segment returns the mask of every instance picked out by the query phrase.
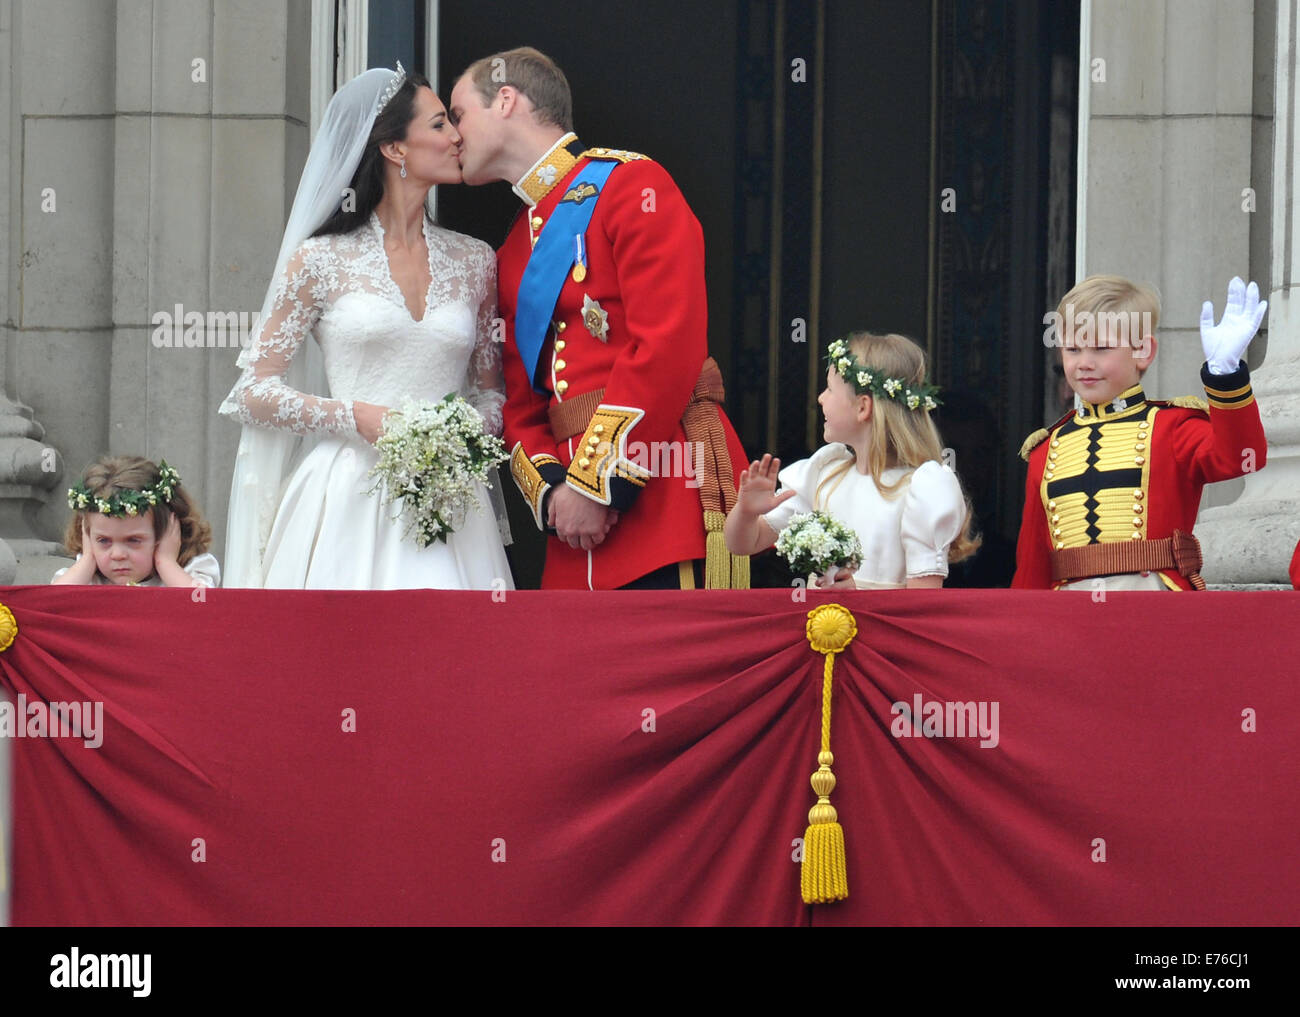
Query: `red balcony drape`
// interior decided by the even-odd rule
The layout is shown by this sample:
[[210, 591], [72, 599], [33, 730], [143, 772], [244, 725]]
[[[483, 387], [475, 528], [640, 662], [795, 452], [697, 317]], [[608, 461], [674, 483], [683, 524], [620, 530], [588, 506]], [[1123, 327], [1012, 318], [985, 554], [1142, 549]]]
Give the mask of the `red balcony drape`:
[[[1054, 594], [1005, 591], [869, 591], [834, 598], [854, 612], [860, 634], [837, 662], [832, 739], [838, 785], [832, 797], [846, 833], [850, 899], [833, 905], [804, 906], [794, 856], [805, 826], [818, 747], [822, 662], [804, 639], [808, 603], [788, 592], [548, 593], [210, 591], [200, 603], [184, 590], [13, 586], [0, 591], [19, 631], [0, 659], [0, 682], [27, 703], [101, 701], [105, 726], [97, 749], [71, 738], [14, 737], [13, 923], [21, 925], [582, 923], [889, 924], [1293, 924], [1300, 915], [1300, 780], [1300, 594]], [[997, 703], [998, 738], [898, 736], [893, 703]]]

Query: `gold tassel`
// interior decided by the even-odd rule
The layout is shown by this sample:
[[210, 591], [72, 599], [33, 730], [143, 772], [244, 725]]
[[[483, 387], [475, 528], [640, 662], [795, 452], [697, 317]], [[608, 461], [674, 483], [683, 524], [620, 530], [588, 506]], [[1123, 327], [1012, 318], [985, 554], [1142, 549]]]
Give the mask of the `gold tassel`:
[[750, 589], [750, 560], [748, 556], [730, 554], [726, 546], [724, 530], [726, 519], [726, 513], [708, 510], [703, 513], [706, 532], [705, 589]]
[[726, 516], [721, 512], [709, 510], [703, 513], [706, 535], [705, 589], [729, 589], [731, 576], [731, 557], [727, 549], [723, 532]]
[[855, 618], [849, 610], [838, 604], [821, 605], [808, 612], [806, 635], [813, 651], [825, 654], [823, 680], [821, 740], [817, 771], [811, 776], [811, 784], [819, 799], [809, 812], [809, 824], [805, 832], [801, 873], [801, 890], [804, 903], [829, 903], [847, 898], [848, 894], [844, 835], [835, 809], [828, 799], [837, 781], [831, 770], [834, 758], [830, 750], [831, 712], [834, 657], [847, 647], [857, 633]]
[[750, 573], [750, 558], [746, 555], [731, 555], [731, 589], [749, 589], [751, 580]]

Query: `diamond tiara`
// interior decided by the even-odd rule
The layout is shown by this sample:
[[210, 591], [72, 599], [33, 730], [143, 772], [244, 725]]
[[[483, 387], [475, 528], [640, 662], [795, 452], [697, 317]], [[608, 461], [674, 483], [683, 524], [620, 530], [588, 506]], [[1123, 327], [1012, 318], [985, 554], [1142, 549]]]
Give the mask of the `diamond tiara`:
[[399, 61], [397, 61], [394, 76], [379, 97], [376, 108], [376, 117], [380, 114], [388, 103], [396, 94], [406, 80], [406, 72]]

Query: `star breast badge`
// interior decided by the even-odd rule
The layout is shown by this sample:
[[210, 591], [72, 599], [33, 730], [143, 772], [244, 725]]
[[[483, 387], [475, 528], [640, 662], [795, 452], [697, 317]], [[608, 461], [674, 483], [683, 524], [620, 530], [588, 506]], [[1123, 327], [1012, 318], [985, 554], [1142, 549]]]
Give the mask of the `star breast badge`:
[[601, 306], [598, 301], [594, 301], [585, 293], [582, 310], [584, 324], [589, 332], [596, 338], [603, 342], [608, 342], [608, 314]]

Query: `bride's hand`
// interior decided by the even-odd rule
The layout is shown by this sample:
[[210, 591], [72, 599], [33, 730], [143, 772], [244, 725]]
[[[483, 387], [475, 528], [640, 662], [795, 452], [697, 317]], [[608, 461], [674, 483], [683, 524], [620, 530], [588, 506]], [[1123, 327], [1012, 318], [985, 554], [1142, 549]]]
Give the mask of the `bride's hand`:
[[353, 401], [353, 414], [358, 433], [363, 439], [373, 445], [382, 433], [383, 429], [383, 420], [390, 408], [359, 401]]

